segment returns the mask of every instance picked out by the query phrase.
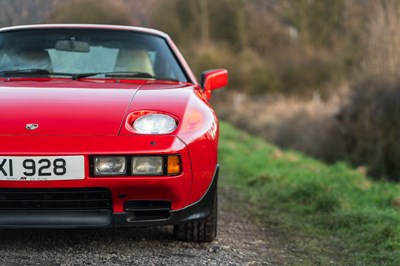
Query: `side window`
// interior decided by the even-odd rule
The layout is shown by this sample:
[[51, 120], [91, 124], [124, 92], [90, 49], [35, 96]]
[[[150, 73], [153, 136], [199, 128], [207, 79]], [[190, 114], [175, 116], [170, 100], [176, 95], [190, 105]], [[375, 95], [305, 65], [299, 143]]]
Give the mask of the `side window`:
[[166, 67], [165, 62], [162, 60], [160, 60], [160, 53], [156, 51], [148, 51], [149, 56], [152, 66], [154, 70], [154, 73], [156, 77], [169, 77], [165, 67]]
[[0, 53], [0, 69], [5, 69], [12, 64], [12, 62], [8, 56], [7, 54], [3, 54], [2, 56]]
[[154, 68], [155, 61], [156, 55], [156, 51], [148, 51], [148, 56], [150, 60], [153, 67]]
[[154, 67], [156, 75], [156, 76], [161, 77], [166, 77], [175, 79], [176, 77], [172, 71], [170, 65], [165, 57], [162, 53], [158, 52], [154, 52]]

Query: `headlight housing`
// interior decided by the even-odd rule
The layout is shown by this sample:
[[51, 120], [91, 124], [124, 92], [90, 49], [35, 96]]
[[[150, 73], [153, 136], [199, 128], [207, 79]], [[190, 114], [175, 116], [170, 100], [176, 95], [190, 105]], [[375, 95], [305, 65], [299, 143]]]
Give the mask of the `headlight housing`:
[[180, 155], [176, 154], [171, 155], [133, 155], [91, 156], [90, 161], [90, 175], [94, 177], [121, 176], [173, 176], [181, 174], [183, 172]]
[[145, 115], [139, 117], [134, 121], [132, 126], [134, 131], [140, 134], [167, 134], [172, 132], [176, 129], [177, 125], [176, 120], [172, 117], [168, 115], [164, 114], [153, 113]]
[[126, 157], [122, 156], [99, 156], [94, 159], [94, 175], [97, 176], [110, 176], [117, 175], [121, 176], [126, 175], [127, 171], [126, 163], [127, 163]]
[[140, 156], [138, 157], [132, 157], [132, 161], [131, 163], [132, 167], [131, 171], [132, 175], [163, 175], [164, 173], [164, 158], [161, 156]]

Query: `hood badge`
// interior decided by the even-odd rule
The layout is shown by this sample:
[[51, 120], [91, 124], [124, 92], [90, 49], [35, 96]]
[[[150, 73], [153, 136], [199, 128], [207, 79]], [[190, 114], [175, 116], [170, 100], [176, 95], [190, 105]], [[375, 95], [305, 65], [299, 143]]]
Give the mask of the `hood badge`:
[[26, 129], [29, 130], [35, 130], [40, 126], [37, 124], [31, 123], [33, 124], [26, 124]]

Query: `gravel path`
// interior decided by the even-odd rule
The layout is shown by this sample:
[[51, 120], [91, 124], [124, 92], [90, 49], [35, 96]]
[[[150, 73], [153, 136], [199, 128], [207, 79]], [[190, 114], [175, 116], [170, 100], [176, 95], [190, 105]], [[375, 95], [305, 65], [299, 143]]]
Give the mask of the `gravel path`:
[[[225, 189], [220, 189], [219, 233], [216, 240], [208, 244], [197, 244], [175, 241], [172, 235], [172, 227], [140, 228], [117, 230], [92, 229], [88, 230], [0, 230], [0, 265], [6, 265], [278, 265], [285, 264], [285, 250], [268, 246], [274, 242], [276, 237], [267, 234], [267, 230], [257, 227], [247, 218], [240, 202], [232, 202], [231, 193]], [[241, 209], [240, 213], [234, 211]]]

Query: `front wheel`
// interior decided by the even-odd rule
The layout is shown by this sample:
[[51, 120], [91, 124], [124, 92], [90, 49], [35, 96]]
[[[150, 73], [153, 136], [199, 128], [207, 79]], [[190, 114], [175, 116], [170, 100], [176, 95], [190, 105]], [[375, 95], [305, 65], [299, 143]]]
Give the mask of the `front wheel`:
[[217, 232], [218, 202], [217, 191], [216, 189], [215, 193], [213, 206], [211, 210], [210, 214], [207, 218], [200, 220], [187, 222], [183, 224], [175, 225], [174, 228], [174, 235], [176, 239], [185, 241], [198, 242], [210, 242], [214, 240], [216, 236]]

